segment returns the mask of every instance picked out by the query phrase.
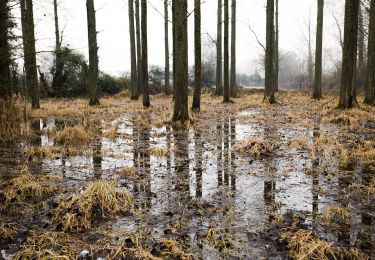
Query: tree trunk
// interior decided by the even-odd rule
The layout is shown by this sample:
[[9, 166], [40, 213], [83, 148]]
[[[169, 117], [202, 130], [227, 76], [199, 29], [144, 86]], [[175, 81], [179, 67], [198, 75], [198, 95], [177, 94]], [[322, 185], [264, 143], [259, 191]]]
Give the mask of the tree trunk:
[[367, 79], [367, 83], [366, 94], [364, 102], [366, 104], [374, 106], [375, 104], [375, 0], [371, 0], [370, 13], [369, 33], [368, 34], [368, 54]]
[[318, 7], [317, 22], [316, 43], [316, 47], [315, 68], [315, 78], [314, 85], [313, 98], [319, 100], [322, 98], [321, 86], [322, 84], [322, 55], [323, 33], [323, 29], [324, 7], [324, 0], [318, 0]]
[[309, 85], [308, 87], [310, 87], [313, 80], [314, 68], [312, 50], [312, 39], [311, 41], [312, 35], [311, 20], [309, 17], [308, 26], [308, 54], [307, 69]]
[[141, 0], [141, 26], [142, 48], [142, 53], [143, 69], [142, 67], [143, 75], [143, 106], [145, 107], [149, 107], [150, 105], [149, 94], [148, 73], [148, 55], [147, 24], [147, 0]]
[[142, 56], [141, 41], [140, 22], [140, 17], [139, 4], [140, 6], [139, 0], [135, 0], [135, 6], [136, 32], [137, 58], [137, 84], [138, 94], [143, 93], [143, 70], [142, 72], [143, 67]]
[[265, 66], [265, 92], [264, 99], [271, 103], [275, 103], [274, 90], [273, 81], [274, 83], [274, 25], [274, 0], [267, 0], [267, 4], [266, 11], [267, 15], [266, 28], [266, 43]]
[[61, 43], [59, 27], [58, 11], [57, 0], [53, 0], [54, 10], [55, 35], [55, 42], [56, 40], [55, 47], [55, 72], [53, 76], [53, 80], [52, 85], [55, 92], [59, 95], [61, 95], [64, 90], [62, 89], [63, 87], [62, 77], [63, 75], [63, 66], [61, 48]]
[[345, 16], [344, 39], [343, 53], [342, 66], [341, 87], [340, 94], [340, 99], [338, 107], [344, 109], [352, 108], [355, 104], [356, 73], [357, 55], [358, 17], [360, 0], [346, 0], [345, 5]]
[[164, 0], [164, 19], [165, 43], [165, 94], [168, 95], [170, 94], [170, 89], [169, 82], [170, 74], [169, 55], [169, 24], [168, 18], [169, 20], [168, 9], [168, 0]]
[[87, 0], [86, 4], [87, 6], [87, 13], [88, 35], [89, 57], [89, 83], [88, 81], [89, 87], [89, 105], [91, 106], [100, 105], [97, 85], [98, 75], [98, 50], [97, 41], [96, 22], [94, 0]]
[[139, 95], [137, 83], [137, 70], [136, 49], [135, 39], [134, 20], [134, 1], [132, 0], [128, 0], [129, 21], [130, 46], [131, 66], [131, 83], [130, 81], [131, 87], [131, 100], [137, 100], [139, 97]]
[[20, 1], [21, 11], [21, 18], [23, 39], [24, 51], [24, 63], [26, 75], [26, 84], [29, 90], [31, 96], [32, 104], [32, 108], [36, 109], [40, 108], [39, 99], [39, 89], [37, 71], [36, 58], [35, 41], [34, 26], [33, 9], [33, 5], [32, 0], [26, 0]]
[[230, 82], [230, 96], [232, 97], [236, 97], [236, 89], [237, 85], [236, 76], [236, 0], [232, 0], [231, 19], [231, 61]]
[[193, 99], [192, 110], [200, 110], [201, 96], [201, 77], [202, 79], [201, 70], [201, 4], [200, 0], [195, 0], [194, 2], [195, 6], [194, 21], [195, 28], [194, 26], [195, 34], [195, 76], [194, 95]]
[[224, 103], [226, 103], [230, 101], [229, 96], [229, 68], [229, 12], [228, 1], [230, 0], [224, 0], [224, 72], [224, 100], [223, 98]]
[[366, 79], [366, 75], [365, 54], [365, 36], [364, 21], [363, 12], [360, 5], [359, 11], [359, 15], [358, 34], [358, 66], [357, 83], [357, 87], [360, 89], [365, 89]]
[[218, 0], [217, 24], [217, 39], [216, 44], [217, 50], [216, 71], [216, 95], [222, 95], [222, 0]]
[[11, 77], [10, 69], [11, 59], [11, 54], [9, 42], [9, 36], [10, 24], [11, 24], [9, 16], [10, 12], [8, 4], [8, 0], [5, 0], [0, 2], [0, 62], [0, 98], [5, 98], [10, 95]]
[[187, 0], [175, 0], [175, 22], [176, 36], [175, 34], [176, 45], [179, 48], [176, 48], [176, 72], [175, 70], [176, 78], [176, 82], [175, 101], [174, 110], [173, 121], [185, 121], [189, 119], [188, 104], [188, 39], [187, 8]]
[[173, 90], [173, 99], [175, 98], [176, 90], [176, 25], [175, 16], [176, 18], [175, 9], [175, 1], [172, 1], [172, 35], [173, 47], [172, 45], [173, 51]]
[[274, 63], [274, 87], [276, 93], [278, 90], [279, 69], [279, 0], [275, 0], [275, 41], [274, 54], [275, 58]]

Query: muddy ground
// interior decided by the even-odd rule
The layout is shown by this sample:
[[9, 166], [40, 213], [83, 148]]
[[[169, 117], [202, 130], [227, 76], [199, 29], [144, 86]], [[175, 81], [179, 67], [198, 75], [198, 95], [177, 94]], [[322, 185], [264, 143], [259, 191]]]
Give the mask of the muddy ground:
[[262, 102], [262, 94], [257, 92], [244, 92], [230, 104], [223, 104], [220, 99], [204, 93], [201, 113], [192, 113], [190, 123], [185, 125], [170, 122], [173, 106], [171, 98], [160, 95], [153, 96], [151, 109], [143, 109], [140, 101], [129, 101], [125, 94], [103, 99], [100, 107], [88, 108], [84, 100], [46, 100], [41, 103], [42, 110], [28, 111], [28, 124], [22, 126], [23, 140], [0, 144], [0, 258], [96, 259], [100, 258], [115, 259], [282, 259], [289, 258], [368, 259], [375, 258], [375, 212], [375, 108], [363, 106], [349, 111], [336, 110], [336, 94], [327, 95], [322, 101], [313, 101], [307, 93], [290, 92], [277, 94], [277, 105], [268, 105]]

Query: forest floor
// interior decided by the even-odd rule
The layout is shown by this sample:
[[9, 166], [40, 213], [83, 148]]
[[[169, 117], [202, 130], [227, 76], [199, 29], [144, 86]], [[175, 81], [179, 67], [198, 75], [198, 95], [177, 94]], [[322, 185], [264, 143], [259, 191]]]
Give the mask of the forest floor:
[[170, 97], [156, 95], [151, 97], [152, 107], [144, 110], [141, 101], [130, 101], [125, 93], [102, 99], [99, 107], [89, 108], [83, 99], [68, 100], [52, 99], [42, 101], [40, 110], [28, 111], [27, 124], [22, 126], [23, 141], [0, 144], [0, 259], [37, 259], [41, 258], [60, 259], [122, 259], [219, 259], [223, 258], [266, 259], [284, 259], [288, 256], [297, 259], [369, 259], [375, 257], [375, 109], [365, 106], [347, 111], [336, 110], [337, 95], [327, 94], [322, 101], [313, 101], [308, 93], [290, 92], [278, 93], [276, 105], [263, 104], [263, 93], [247, 91], [228, 104], [223, 104], [221, 98], [203, 93], [201, 113], [191, 113], [191, 121], [186, 125], [171, 122], [173, 103]]

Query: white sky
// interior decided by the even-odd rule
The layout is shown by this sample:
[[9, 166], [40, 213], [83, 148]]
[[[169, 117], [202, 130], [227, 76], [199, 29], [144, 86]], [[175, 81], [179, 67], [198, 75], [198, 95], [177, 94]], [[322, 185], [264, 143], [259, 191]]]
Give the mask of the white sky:
[[[100, 69], [108, 73], [117, 74], [130, 70], [130, 57], [127, 0], [96, 0], [98, 41], [99, 51]], [[265, 43], [265, 10], [266, 0], [237, 0], [237, 62], [238, 72], [250, 74], [254, 72], [256, 64], [254, 60], [258, 58], [263, 51], [249, 29], [247, 23], [251, 25], [261, 41]], [[307, 35], [306, 23], [310, 14], [313, 27], [313, 47], [315, 44], [316, 0], [279, 0], [280, 40], [280, 49], [285, 52], [292, 51], [301, 57], [307, 56], [307, 46], [304, 40], [304, 34]], [[59, 7], [60, 30], [64, 30], [64, 43], [82, 53], [87, 57], [87, 29], [85, 0], [60, 0]], [[163, 16], [158, 12], [163, 12], [163, 0], [149, 0], [148, 16], [149, 65], [164, 65], [164, 35]], [[38, 51], [53, 50], [55, 41], [54, 37], [53, 0], [36, 0], [34, 5], [37, 46]], [[325, 8], [324, 45], [324, 57], [326, 70], [332, 66], [332, 59], [340, 59], [340, 50], [338, 42], [338, 30], [329, 10], [333, 10], [336, 15], [342, 20], [342, 9], [344, 0], [327, 0]], [[208, 33], [216, 39], [216, 22], [217, 0], [202, 0], [202, 34]], [[193, 30], [194, 26], [193, 15], [189, 19], [189, 57], [193, 57]], [[194, 0], [188, 0], [190, 12], [192, 11]], [[38, 61], [43, 63], [46, 59], [39, 57]], [[188, 62], [193, 65], [193, 58]], [[202, 50], [204, 55], [207, 46]]]

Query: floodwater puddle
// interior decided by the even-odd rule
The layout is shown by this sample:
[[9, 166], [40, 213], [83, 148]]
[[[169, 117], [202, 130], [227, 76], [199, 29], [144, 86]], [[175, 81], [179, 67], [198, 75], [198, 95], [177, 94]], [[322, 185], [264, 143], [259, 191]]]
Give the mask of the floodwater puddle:
[[[319, 121], [311, 126], [272, 123], [271, 119], [260, 122], [242, 119], [260, 115], [262, 111], [249, 109], [232, 117], [221, 117], [200, 129], [191, 126], [177, 129], [172, 125], [156, 126], [141, 124], [129, 114], [108, 123], [100, 122], [99, 128], [103, 135], [77, 147], [80, 153], [71, 155], [67, 152], [62, 152], [53, 158], [47, 157], [31, 163], [32, 173], [61, 177], [63, 193], [72, 193], [84, 187], [86, 182], [98, 179], [116, 180], [134, 196], [134, 205], [136, 213], [122, 216], [105, 224], [107, 232], [126, 234], [138, 234], [143, 240], [143, 247], [156, 253], [155, 244], [166, 238], [172, 238], [182, 242], [197, 258], [214, 259], [229, 256], [251, 259], [262, 257], [278, 259], [285, 258], [288, 253], [287, 248], [277, 247], [278, 241], [271, 237], [282, 230], [272, 230], [273, 226], [283, 222], [290, 212], [303, 215], [302, 225], [308, 230], [314, 230], [324, 238], [346, 248], [354, 247], [364, 241], [370, 242], [364, 252], [374, 256], [373, 242], [375, 238], [374, 213], [373, 205], [358, 203], [349, 198], [343, 199], [343, 192], [354, 184], [370, 185], [373, 172], [360, 163], [353, 165], [353, 169], [340, 170], [338, 158], [318, 149], [316, 143], [320, 136], [329, 133], [335, 138], [341, 135], [340, 130], [327, 126], [321, 127]], [[83, 124], [77, 120], [65, 121], [50, 118], [35, 121], [32, 125], [36, 135], [31, 144], [35, 146], [48, 147], [58, 146], [51, 132]], [[351, 224], [340, 223], [337, 229], [319, 223], [319, 216], [333, 205], [352, 208]], [[249, 139], [263, 140], [273, 146], [272, 154], [265, 154], [255, 157], [240, 153], [235, 147]], [[335, 173], [339, 170], [349, 174], [338, 175], [320, 174], [321, 169]], [[113, 138], [107, 138], [105, 133], [116, 127]], [[2, 164], [9, 164], [3, 160]]]

